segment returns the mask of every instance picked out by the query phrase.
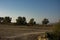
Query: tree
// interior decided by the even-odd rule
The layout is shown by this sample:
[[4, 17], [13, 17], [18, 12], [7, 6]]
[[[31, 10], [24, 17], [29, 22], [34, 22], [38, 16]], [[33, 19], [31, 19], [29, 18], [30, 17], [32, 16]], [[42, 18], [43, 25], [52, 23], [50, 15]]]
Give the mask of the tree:
[[49, 20], [45, 18], [42, 22], [42, 24], [46, 24], [45, 25], [49, 23]]
[[0, 17], [0, 23], [2, 23], [4, 18], [2, 17]]
[[26, 19], [25, 17], [22, 17], [22, 21], [24, 21], [22, 23], [23, 25], [27, 24]]
[[36, 24], [35, 20], [34, 23], [35, 24]]
[[31, 20], [30, 18], [29, 24], [32, 25], [36, 24], [36, 21], [35, 23], [34, 18], [32, 18]]
[[19, 16], [16, 20], [17, 25], [18, 24], [22, 24], [22, 17]]
[[28, 22], [26, 22], [26, 18], [24, 17], [20, 17], [20, 16], [16, 19], [16, 23], [20, 25], [24, 25]]
[[12, 18], [6, 16], [3, 21], [3, 23], [11, 23], [11, 20]]

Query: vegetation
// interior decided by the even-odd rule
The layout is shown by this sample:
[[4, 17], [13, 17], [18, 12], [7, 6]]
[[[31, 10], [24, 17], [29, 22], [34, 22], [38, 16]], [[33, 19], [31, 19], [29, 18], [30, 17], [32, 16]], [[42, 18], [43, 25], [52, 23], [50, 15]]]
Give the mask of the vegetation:
[[[48, 32], [46, 33], [49, 40], [60, 40], [60, 22], [54, 25], [54, 29], [53, 32], [48, 33], [50, 32]], [[30, 19], [29, 23], [28, 24], [25, 17], [21, 17], [19, 16], [16, 20], [16, 25], [28, 25], [26, 24], [31, 25], [36, 25], [36, 20], [35, 22], [34, 18]], [[10, 17], [0, 17], [0, 23], [7, 24], [11, 23], [12, 24], [11, 22], [12, 18]], [[31, 27], [27, 27], [29, 26], [24, 27], [26, 26], [23, 27], [25, 31], [25, 27], [27, 31], [28, 28], [33, 30], [35, 27], [37, 30], [40, 26], [40, 24], [38, 28], [38, 26], [36, 27], [37, 26]], [[45, 18], [44, 18], [42, 22], [42, 24], [47, 25], [49, 22], [49, 20]], [[19, 27], [18, 30], [21, 31], [19, 30], [20, 26], [18, 26], [14, 27], [16, 26], [10, 26], [11, 29], [12, 27], [15, 28]], [[12, 30], [10, 29], [12, 31], [17, 30], [15, 29], [13, 30], [12, 28]], [[14, 32], [18, 33], [16, 31]], [[9, 25], [6, 27], [7, 28]], [[21, 27], [22, 29], [22, 26]], [[2, 27], [1, 26], [1, 28], [2, 28]], [[4, 28], [5, 28], [5, 27], [4, 26]], [[42, 28], [43, 28], [43, 27], [42, 26]], [[40, 27], [40, 29], [41, 29], [41, 28]], [[47, 27], [47, 29], [48, 29], [48, 28]], [[45, 30], [45, 29], [44, 28], [44, 30]], [[5, 30], [5, 32], [6, 32], [6, 31]]]
[[53, 32], [49, 33], [47, 33], [47, 38], [48, 36], [49, 40], [60, 40], [60, 22], [54, 25], [54, 27]]
[[18, 24], [22, 24], [22, 17], [18, 17], [16, 20], [17, 25]]
[[33, 17], [31, 20], [30, 18], [29, 25], [33, 25], [37, 23], [33, 20], [35, 19]]
[[3, 23], [11, 23], [11, 19], [13, 19], [9, 17], [5, 17], [3, 21]]
[[49, 23], [49, 20], [45, 18], [44, 18], [42, 22], [42, 24], [46, 24], [45, 25]]
[[3, 24], [11, 23], [11, 19], [13, 18], [7, 17], [0, 17], [0, 23], [5, 23]]
[[16, 19], [16, 23], [20, 25], [24, 25], [27, 24], [26, 19], [25, 17], [19, 17]]
[[[35, 18], [31, 18], [29, 22], [27, 24], [26, 17], [23, 17], [19, 16], [18, 18], [17, 16], [16, 23], [13, 23], [13, 24], [20, 25], [37, 25], [35, 20], [33, 19]], [[12, 22], [10, 21], [12, 21], [12, 18], [8, 16], [4, 17], [0, 17], [0, 25], [1, 23], [4, 24], [10, 24], [10, 22], [12, 25]], [[42, 24], [47, 25], [49, 22], [49, 20], [45, 18], [44, 18], [42, 22]]]
[[25, 17], [22, 17], [23, 20], [22, 21], [23, 25], [27, 24], [26, 19]]
[[0, 17], [0, 23], [2, 23], [4, 19], [3, 17]]

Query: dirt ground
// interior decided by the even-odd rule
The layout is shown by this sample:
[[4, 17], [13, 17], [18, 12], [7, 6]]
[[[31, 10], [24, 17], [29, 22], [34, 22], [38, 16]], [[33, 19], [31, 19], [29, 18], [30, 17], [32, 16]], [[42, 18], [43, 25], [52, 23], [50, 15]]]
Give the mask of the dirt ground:
[[[8, 37], [11, 37], [12, 38], [12, 37], [16, 37], [16, 39], [15, 39], [16, 40], [16, 39], [21, 39], [21, 37], [23, 37], [22, 40], [25, 38], [25, 36], [27, 36], [27, 35], [24, 36], [24, 34], [26, 34], [27, 33], [28, 35], [30, 35], [30, 34], [35, 34], [36, 35], [35, 32], [37, 32], [37, 33], [40, 32], [41, 33], [41, 32], [51, 31], [52, 29], [51, 27], [40, 27], [40, 26], [14, 26], [14, 25], [0, 25], [0, 36], [1, 38], [8, 38]], [[28, 36], [28, 37], [30, 37], [31, 40], [33, 40], [31, 39], [33, 36]], [[21, 36], [22, 34], [23, 36]], [[21, 37], [18, 36], [21, 36]], [[4, 39], [1, 39], [4, 40]], [[33, 33], [32, 32], [33, 32]], [[35, 37], [35, 36], [34, 36]], [[27, 40], [27, 39], [26, 40]]]

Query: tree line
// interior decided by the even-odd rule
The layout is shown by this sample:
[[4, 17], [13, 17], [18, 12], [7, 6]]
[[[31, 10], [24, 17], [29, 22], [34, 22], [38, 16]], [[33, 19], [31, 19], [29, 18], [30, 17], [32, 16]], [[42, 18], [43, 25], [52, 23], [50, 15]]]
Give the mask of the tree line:
[[[29, 22], [27, 24], [26, 17], [23, 17], [19, 16], [18, 18], [17, 16], [16, 23], [18, 25], [27, 25], [25, 24], [34, 25], [36, 24], [36, 21], [33, 19], [35, 18], [31, 18]], [[8, 16], [4, 17], [0, 17], [0, 24], [7, 24], [12, 23], [11, 20], [12, 22], [12, 18]], [[42, 24], [48, 24], [49, 22], [49, 20], [45, 18], [42, 20]]]

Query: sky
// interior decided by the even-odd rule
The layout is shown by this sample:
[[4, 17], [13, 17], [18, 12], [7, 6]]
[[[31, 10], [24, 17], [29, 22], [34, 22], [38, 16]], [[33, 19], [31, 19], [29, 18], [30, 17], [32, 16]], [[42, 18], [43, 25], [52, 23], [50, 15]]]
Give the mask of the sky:
[[12, 21], [13, 22], [17, 21], [14, 19], [17, 19], [18, 16], [24, 17], [22, 16], [26, 17], [27, 21], [28, 21], [32, 18], [34, 18], [37, 23], [41, 23], [41, 21], [45, 18], [49, 19], [50, 23], [52, 23], [57, 22], [60, 18], [60, 0], [0, 0], [0, 16], [2, 17], [9, 16], [13, 18]]

